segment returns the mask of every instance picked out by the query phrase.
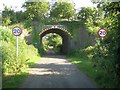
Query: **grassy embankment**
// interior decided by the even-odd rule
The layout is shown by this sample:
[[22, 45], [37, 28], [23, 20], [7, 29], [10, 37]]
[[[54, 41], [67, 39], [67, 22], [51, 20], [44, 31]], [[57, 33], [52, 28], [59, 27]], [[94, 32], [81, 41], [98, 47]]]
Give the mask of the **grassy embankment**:
[[[22, 84], [29, 74], [28, 71], [24, 70], [24, 71], [17, 74], [11, 74], [13, 75], [10, 74], [3, 76], [3, 86], [1, 87], [6, 88], [17, 88]], [[26, 46], [28, 47], [24, 50], [26, 50], [26, 54], [27, 54], [26, 58], [28, 58], [27, 65], [27, 67], [30, 67], [40, 60], [40, 56], [38, 55], [36, 55], [35, 51], [33, 50], [35, 50], [33, 46]]]
[[[26, 44], [24, 39], [21, 39], [19, 36], [19, 53], [18, 58], [16, 61], [15, 54], [15, 36], [13, 36], [11, 32], [12, 28], [16, 25], [14, 25], [7, 28], [0, 28], [1, 30], [1, 39], [2, 45], [1, 43], [0, 49], [2, 53], [2, 71], [3, 69], [2, 76], [3, 76], [2, 79], [2, 88], [16, 88], [20, 87], [20, 86], [27, 77], [29, 74], [27, 70], [25, 69], [29, 67], [30, 67], [40, 60], [40, 55], [38, 53], [37, 47], [36, 49], [33, 45], [28, 45]], [[19, 26], [23, 28], [22, 25], [19, 25]], [[17, 60], [17, 65], [19, 66], [16, 66], [16, 62]], [[24, 32], [28, 32], [26, 31], [23, 29]]]
[[68, 55], [67, 57], [70, 62], [74, 64], [84, 73], [94, 81], [101, 87], [106, 88], [114, 88], [119, 87], [117, 81], [118, 80], [113, 79], [113, 74], [112, 73], [110, 74], [105, 70], [100, 67], [95, 67], [93, 63], [92, 59], [90, 59], [84, 56], [78, 56]]

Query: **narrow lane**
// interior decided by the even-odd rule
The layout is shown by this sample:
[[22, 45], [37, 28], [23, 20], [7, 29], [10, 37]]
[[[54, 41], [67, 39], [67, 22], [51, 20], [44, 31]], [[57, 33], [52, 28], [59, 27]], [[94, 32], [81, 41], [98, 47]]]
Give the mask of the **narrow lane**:
[[59, 55], [55, 55], [49, 56], [51, 55], [47, 56], [47, 55], [43, 57], [42, 56], [40, 62], [36, 64], [36, 65], [31, 68], [28, 69], [30, 73], [30, 74], [26, 80], [25, 81], [20, 88], [97, 88], [97, 84], [92, 81], [84, 74], [77, 69], [75, 65], [72, 64], [66, 60], [65, 56]]

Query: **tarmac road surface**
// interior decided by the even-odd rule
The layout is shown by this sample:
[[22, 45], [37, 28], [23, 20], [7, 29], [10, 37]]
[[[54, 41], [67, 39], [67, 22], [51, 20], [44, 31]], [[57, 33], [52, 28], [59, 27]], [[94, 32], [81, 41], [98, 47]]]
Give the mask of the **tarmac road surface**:
[[84, 73], [77, 69], [77, 67], [66, 60], [65, 56], [59, 55], [47, 55], [43, 57], [41, 57], [40, 62], [39, 62], [34, 66], [33, 67], [28, 69], [28, 70], [30, 74], [28, 77], [21, 86], [20, 88], [98, 88], [98, 85], [85, 75]]

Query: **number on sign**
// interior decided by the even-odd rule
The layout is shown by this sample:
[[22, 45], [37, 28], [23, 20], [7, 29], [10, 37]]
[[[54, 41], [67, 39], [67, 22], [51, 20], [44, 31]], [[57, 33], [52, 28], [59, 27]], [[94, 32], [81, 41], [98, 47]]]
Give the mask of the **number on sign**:
[[20, 31], [17, 27], [17, 29], [14, 29], [13, 33], [20, 33]]
[[98, 34], [100, 38], [105, 38], [107, 34], [107, 32], [104, 28], [100, 28], [102, 29], [98, 30]]
[[100, 31], [100, 35], [104, 35], [102, 36], [106, 35], [106, 31]]
[[13, 33], [16, 37], [17, 36], [21, 35], [22, 31], [23, 30], [19, 27], [15, 27], [14, 29], [13, 27]]

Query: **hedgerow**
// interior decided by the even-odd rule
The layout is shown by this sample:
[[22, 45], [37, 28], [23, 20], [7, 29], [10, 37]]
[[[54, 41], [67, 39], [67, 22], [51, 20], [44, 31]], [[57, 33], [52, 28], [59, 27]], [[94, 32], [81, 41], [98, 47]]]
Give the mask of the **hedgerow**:
[[[18, 45], [18, 57], [16, 57], [16, 41], [15, 37], [12, 33], [12, 30], [11, 30], [7, 28], [2, 28], [4, 27], [0, 28], [1, 43], [0, 48], [2, 59], [1, 57], [2, 61], [2, 72], [4, 75], [9, 74], [24, 72], [26, 67], [28, 67], [28, 64], [31, 60], [32, 62], [32, 57], [28, 55], [31, 55], [31, 52], [33, 52], [33, 56], [37, 56], [38, 54], [38, 53], [37, 49], [32, 46], [28, 46], [25, 41], [25, 40], [18, 37], [19, 40]], [[29, 53], [28, 51], [29, 48]]]

